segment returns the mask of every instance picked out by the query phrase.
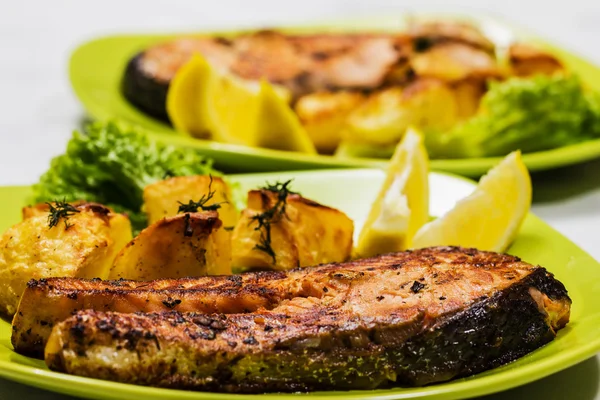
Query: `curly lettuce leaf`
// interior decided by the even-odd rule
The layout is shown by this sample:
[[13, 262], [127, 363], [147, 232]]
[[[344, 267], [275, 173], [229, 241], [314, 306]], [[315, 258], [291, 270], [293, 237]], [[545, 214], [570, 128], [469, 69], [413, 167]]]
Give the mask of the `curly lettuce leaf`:
[[36, 202], [54, 201], [58, 199], [67, 201], [82, 200], [94, 201], [113, 207], [115, 211], [128, 213], [135, 231], [143, 229], [147, 221], [141, 210], [143, 202], [143, 190], [145, 186], [170, 176], [179, 176], [213, 174], [217, 176], [222, 175], [212, 168], [212, 163], [194, 150], [178, 148], [149, 140], [147, 136], [137, 128], [122, 123], [112, 122], [96, 122], [87, 126], [84, 133], [75, 131], [67, 146], [66, 154], [55, 157], [51, 162], [50, 169], [41, 176], [39, 181], [34, 187], [34, 197]]
[[432, 156], [439, 158], [452, 158], [502, 156], [518, 149], [525, 153], [555, 148], [594, 138], [600, 137], [600, 103], [597, 93], [586, 93], [577, 77], [560, 75], [552, 76], [540, 75], [529, 78], [512, 78], [503, 82], [491, 82], [489, 90], [482, 99], [480, 110], [473, 118], [443, 134], [430, 135], [428, 143]]

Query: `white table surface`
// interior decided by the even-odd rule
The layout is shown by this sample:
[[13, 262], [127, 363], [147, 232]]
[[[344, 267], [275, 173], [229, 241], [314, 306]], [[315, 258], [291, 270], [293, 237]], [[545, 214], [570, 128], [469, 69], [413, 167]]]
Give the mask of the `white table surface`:
[[[47, 167], [52, 156], [62, 153], [72, 130], [78, 127], [86, 115], [70, 89], [67, 73], [68, 56], [77, 44], [97, 36], [114, 33], [160, 31], [183, 31], [246, 26], [275, 26], [287, 23], [304, 23], [320, 19], [401, 13], [407, 11], [446, 11], [493, 14], [524, 26], [585, 56], [600, 66], [600, 0], [544, 1], [513, 0], [493, 1], [467, 0], [450, 2], [425, 0], [365, 1], [304, 0], [292, 2], [276, 1], [165, 1], [149, 0], [143, 1], [105, 0], [93, 2], [57, 0], [51, 1], [20, 1], [4, 2], [0, 9], [0, 185], [33, 183]], [[600, 256], [600, 160], [534, 175], [534, 212], [596, 258]], [[519, 398], [551, 400], [573, 398], [573, 389], [577, 388], [577, 400], [600, 400], [600, 355], [557, 374], [537, 382], [485, 398], [498, 400]], [[57, 399], [66, 397], [0, 379], [0, 399]]]

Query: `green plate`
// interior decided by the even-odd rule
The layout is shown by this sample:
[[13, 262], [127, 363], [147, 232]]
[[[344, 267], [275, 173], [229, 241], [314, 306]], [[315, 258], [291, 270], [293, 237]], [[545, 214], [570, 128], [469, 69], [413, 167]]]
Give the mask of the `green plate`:
[[[600, 296], [600, 265], [587, 254], [533, 215], [529, 215], [518, 237], [509, 251], [529, 262], [545, 266], [565, 284], [573, 301], [571, 321], [553, 342], [513, 363], [475, 376], [446, 383], [418, 388], [398, 388], [385, 390], [338, 392], [316, 392], [301, 396], [313, 399], [407, 399], [411, 398], [446, 399], [473, 397], [503, 390], [530, 382], [558, 371], [584, 360], [600, 350], [600, 311], [597, 300]], [[169, 390], [130, 385], [78, 377], [48, 371], [42, 361], [31, 359], [14, 353], [10, 341], [10, 324], [0, 320], [0, 376], [27, 384], [67, 394], [91, 398], [115, 399], [134, 398], [171, 400], [178, 399], [236, 399], [259, 397], [264, 399], [299, 398], [295, 394], [237, 395]], [[349, 170], [293, 172], [231, 176], [232, 181], [238, 181], [244, 190], [257, 187], [266, 181], [294, 178], [293, 188], [308, 197], [341, 209], [354, 219], [358, 231], [383, 180], [383, 172], [379, 170], [354, 169]], [[474, 189], [473, 183], [464, 179], [433, 172], [430, 177], [432, 215], [439, 216]], [[30, 193], [29, 187], [0, 187], [0, 231], [20, 220], [20, 209]], [[573, 396], [577, 399], [577, 388], [573, 388]]]
[[[123, 35], [100, 38], [81, 45], [72, 55], [70, 63], [70, 79], [75, 92], [91, 116], [97, 119], [121, 118], [138, 124], [154, 131], [156, 136], [164, 141], [200, 149], [213, 159], [222, 170], [233, 172], [248, 170], [257, 171], [351, 167], [377, 167], [386, 161], [356, 158], [343, 159], [322, 155], [309, 155], [198, 140], [177, 132], [168, 125], [150, 117], [137, 109], [124, 98], [120, 89], [120, 82], [127, 63], [132, 56], [153, 44], [183, 35], [179, 33], [154, 35]], [[589, 62], [559, 47], [548, 44], [526, 31], [488, 17], [476, 17], [441, 15], [437, 18], [465, 19], [477, 25], [502, 48], [514, 38], [518, 38], [537, 43], [548, 48], [560, 57], [569, 68], [579, 74], [590, 87], [600, 90], [600, 70]], [[527, 154], [523, 159], [530, 170], [542, 170], [582, 162], [600, 156], [600, 139], [551, 150]], [[423, 16], [399, 16], [340, 21], [324, 24], [284, 29], [291, 32], [368, 30], [385, 31], [398, 31], [405, 26], [408, 18], [418, 18]], [[433, 169], [469, 176], [479, 176], [498, 162], [498, 158], [433, 160], [431, 164]], [[233, 31], [203, 33], [225, 35], [237, 33]]]

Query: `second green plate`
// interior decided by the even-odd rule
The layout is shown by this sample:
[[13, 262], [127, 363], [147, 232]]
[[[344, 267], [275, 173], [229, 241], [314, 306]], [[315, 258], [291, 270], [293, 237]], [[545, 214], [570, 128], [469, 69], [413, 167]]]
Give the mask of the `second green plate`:
[[[123, 97], [120, 85], [125, 66], [131, 57], [151, 45], [181, 35], [181, 34], [135, 35], [111, 36], [94, 40], [80, 46], [73, 54], [70, 61], [70, 79], [74, 90], [90, 115], [97, 119], [121, 118], [140, 125], [153, 131], [153, 135], [165, 142], [197, 148], [213, 159], [218, 167], [227, 172], [288, 170], [303, 169], [381, 166], [386, 160], [364, 159], [360, 158], [342, 159], [324, 155], [312, 155], [226, 144], [192, 138], [177, 132], [170, 126], [147, 115], [133, 106]], [[577, 73], [592, 88], [600, 90], [600, 69], [578, 56], [559, 47], [545, 43], [530, 33], [488, 17], [441, 15], [437, 18], [465, 19], [478, 26], [501, 47], [515, 38], [525, 39], [548, 48], [563, 60], [569, 69]], [[550, 150], [527, 154], [522, 158], [530, 170], [540, 170], [573, 164], [600, 157], [600, 139]], [[410, 15], [386, 16], [388, 17], [337, 21], [324, 24], [284, 29], [291, 32], [371, 30], [382, 31], [397, 31], [402, 29]], [[498, 158], [432, 160], [431, 168], [469, 176], [480, 176], [498, 162]], [[218, 34], [222, 35], [235, 34], [234, 30], [223, 32], [202, 32], [203, 35]]]

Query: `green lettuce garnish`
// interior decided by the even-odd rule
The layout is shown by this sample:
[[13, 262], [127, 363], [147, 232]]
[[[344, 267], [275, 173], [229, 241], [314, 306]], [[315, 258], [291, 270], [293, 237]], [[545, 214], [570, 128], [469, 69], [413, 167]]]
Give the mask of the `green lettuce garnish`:
[[39, 181], [34, 187], [34, 201], [39, 202], [62, 200], [70, 201], [84, 200], [102, 203], [128, 215], [135, 232], [146, 227], [147, 221], [141, 210], [143, 202], [143, 189], [147, 185], [171, 176], [203, 175], [210, 174], [217, 176], [222, 175], [213, 169], [211, 161], [206, 159], [195, 150], [174, 147], [150, 140], [141, 130], [124, 123], [110, 122], [95, 122], [87, 126], [83, 133], [75, 131], [67, 146], [66, 153], [53, 159], [49, 170], [42, 175]]
[[580, 81], [576, 76], [557, 75], [553, 76], [539, 75], [534, 77], [524, 78], [512, 78], [502, 82], [491, 82], [489, 90], [482, 99], [480, 110], [475, 116], [446, 133], [438, 134], [428, 134], [428, 147], [434, 158], [453, 158], [502, 156], [518, 149], [525, 153], [555, 148], [595, 138], [600, 137], [600, 98], [598, 94], [584, 91]]

